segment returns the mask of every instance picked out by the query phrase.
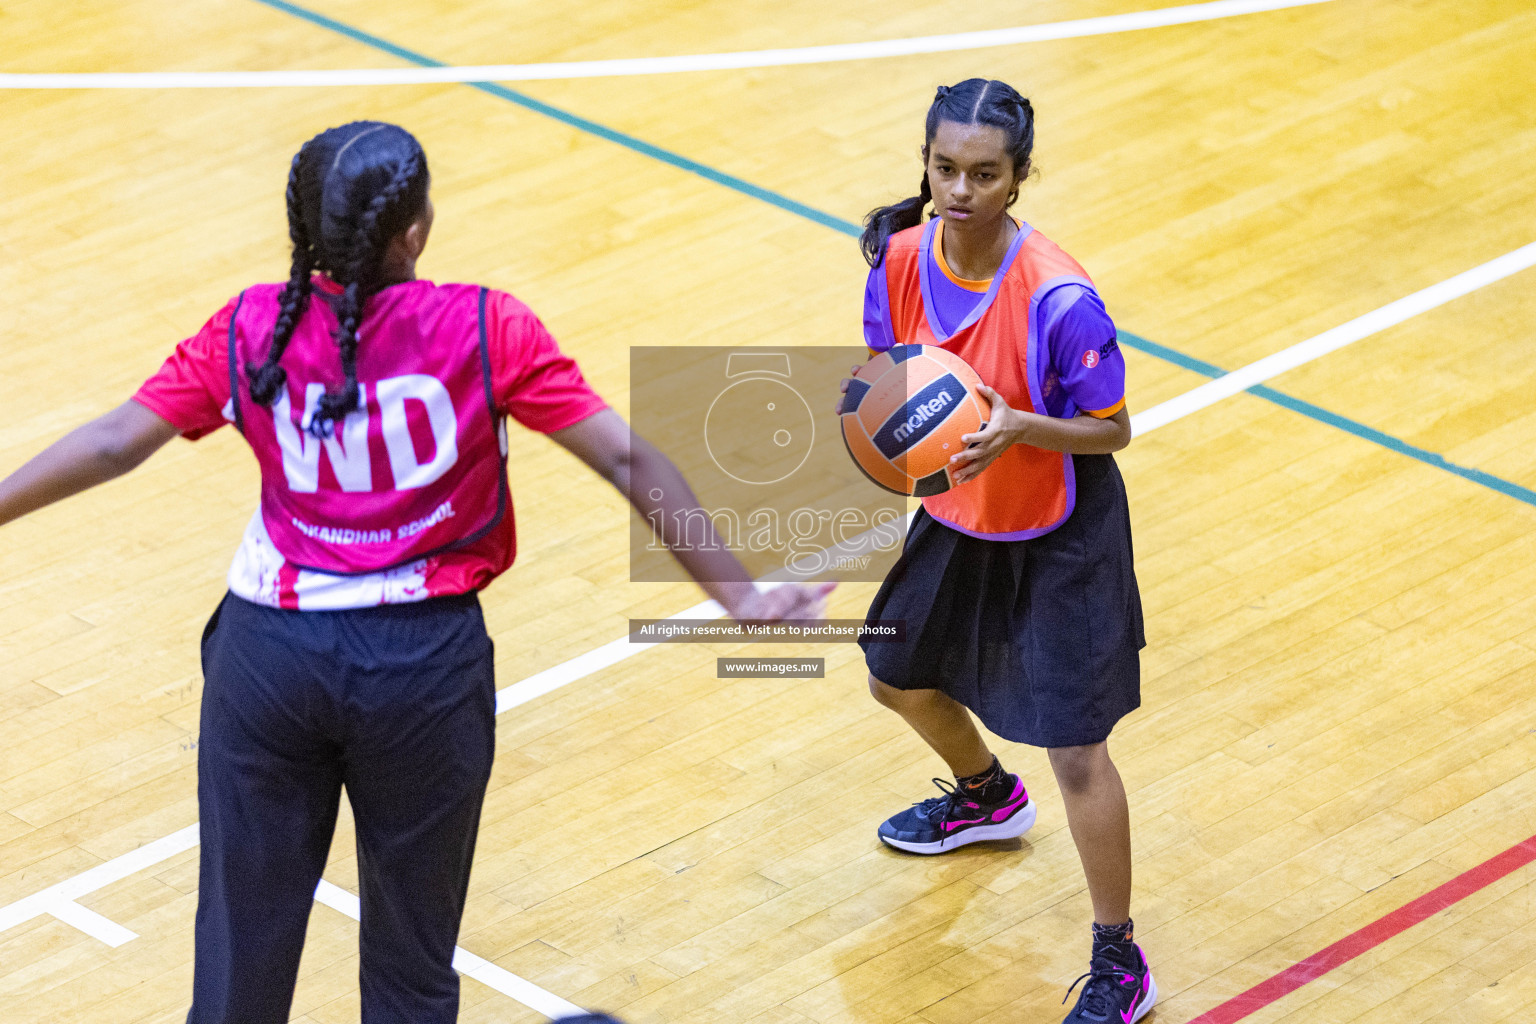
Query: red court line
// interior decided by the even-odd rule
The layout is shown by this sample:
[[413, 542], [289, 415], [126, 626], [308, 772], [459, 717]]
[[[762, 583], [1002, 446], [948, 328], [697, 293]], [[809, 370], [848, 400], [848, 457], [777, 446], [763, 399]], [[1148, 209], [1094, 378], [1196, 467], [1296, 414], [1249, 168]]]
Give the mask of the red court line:
[[1307, 984], [1524, 866], [1536, 860], [1536, 836], [1533, 836], [1471, 869], [1194, 1019], [1190, 1024], [1234, 1024]]

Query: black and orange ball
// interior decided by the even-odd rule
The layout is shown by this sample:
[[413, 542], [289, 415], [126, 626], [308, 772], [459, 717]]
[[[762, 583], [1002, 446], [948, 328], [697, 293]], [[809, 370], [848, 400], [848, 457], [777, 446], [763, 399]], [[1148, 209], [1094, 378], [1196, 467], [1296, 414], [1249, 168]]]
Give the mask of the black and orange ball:
[[843, 400], [841, 420], [843, 438], [852, 458], [870, 480], [891, 492], [922, 497], [942, 493], [954, 485], [947, 460], [966, 446], [960, 437], [986, 427], [991, 405], [979, 391], [980, 378], [964, 360], [935, 346], [899, 345], [874, 357], [853, 376]]

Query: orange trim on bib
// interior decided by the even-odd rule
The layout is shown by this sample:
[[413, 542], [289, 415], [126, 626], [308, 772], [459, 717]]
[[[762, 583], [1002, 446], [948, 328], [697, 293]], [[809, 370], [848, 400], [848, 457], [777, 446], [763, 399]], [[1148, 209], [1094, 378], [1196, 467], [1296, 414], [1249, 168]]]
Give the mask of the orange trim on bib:
[[1083, 410], [1089, 415], [1096, 418], [1109, 418], [1116, 414], [1126, 406], [1126, 400], [1123, 396], [1119, 401], [1112, 406], [1102, 410]]
[[986, 292], [989, 288], [994, 278], [976, 279], [968, 279], [959, 277], [949, 266], [943, 255], [943, 243], [944, 223], [941, 219], [935, 231], [934, 244], [935, 261], [946, 278], [956, 285], [966, 290], [976, 292]]

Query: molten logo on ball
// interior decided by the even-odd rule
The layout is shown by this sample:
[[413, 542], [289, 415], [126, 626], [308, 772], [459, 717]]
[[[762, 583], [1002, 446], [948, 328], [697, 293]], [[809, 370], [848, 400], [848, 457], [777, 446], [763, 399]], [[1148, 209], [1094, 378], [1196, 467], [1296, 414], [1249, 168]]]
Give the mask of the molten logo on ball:
[[904, 423], [895, 430], [894, 439], [898, 441], [905, 441], [911, 434], [950, 404], [953, 400], [953, 396], [947, 388], [938, 397], [918, 406], [917, 411]]
[[875, 444], [888, 459], [897, 459], [911, 450], [944, 421], [943, 412], [954, 404], [964, 393], [964, 386], [952, 376], [946, 375], [928, 385], [915, 395], [907, 399], [896, 413], [883, 424], [874, 437]]
[[871, 481], [894, 493], [922, 496], [938, 494], [953, 486], [948, 459], [966, 447], [961, 436], [983, 430], [990, 415], [990, 403], [979, 393], [980, 379], [962, 359], [937, 346], [899, 345], [869, 361], [850, 382], [842, 404], [842, 437], [855, 462]]

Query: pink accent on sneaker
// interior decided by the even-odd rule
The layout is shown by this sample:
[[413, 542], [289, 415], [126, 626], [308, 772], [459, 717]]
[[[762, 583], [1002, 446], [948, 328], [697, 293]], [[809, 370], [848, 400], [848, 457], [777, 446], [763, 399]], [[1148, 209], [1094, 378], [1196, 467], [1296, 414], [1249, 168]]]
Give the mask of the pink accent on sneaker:
[[995, 822], [1001, 822], [1010, 816], [1024, 803], [1028, 801], [1028, 795], [1021, 778], [1019, 779], [1010, 801], [991, 815], [991, 819]]
[[967, 825], [978, 824], [987, 820], [986, 815], [980, 818], [956, 821], [947, 821], [942, 824], [945, 831], [950, 831], [963, 825]]
[[[1138, 984], [1129, 1009], [1120, 1013], [1123, 1024], [1132, 1024], [1136, 1019], [1136, 1014], [1143, 998], [1144, 987]], [[1126, 983], [1136, 980], [1132, 975], [1126, 975]]]
[[[947, 821], [943, 823], [943, 828], [947, 833], [963, 826], [980, 824], [989, 820], [993, 822], [1002, 822], [1018, 811], [1019, 807], [1028, 802], [1029, 798], [1021, 779], [1018, 779], [1009, 802], [990, 814], [973, 819]], [[980, 809], [978, 804], [967, 801], [964, 806], [970, 809]]]

